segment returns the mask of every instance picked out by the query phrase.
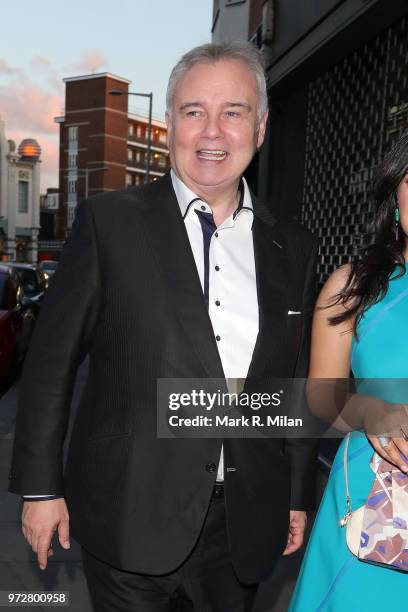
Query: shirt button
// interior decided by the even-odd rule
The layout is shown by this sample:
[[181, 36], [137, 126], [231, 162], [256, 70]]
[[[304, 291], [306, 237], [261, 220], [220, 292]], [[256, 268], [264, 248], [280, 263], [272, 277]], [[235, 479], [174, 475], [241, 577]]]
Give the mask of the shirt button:
[[203, 205], [202, 204], [201, 209], [202, 211], [206, 211], [206, 207]]
[[220, 301], [218, 300], [216, 300], [215, 303], [216, 306], [220, 306]]
[[218, 232], [214, 232], [216, 233], [214, 234], [217, 239], [219, 235]]
[[208, 473], [214, 473], [217, 469], [217, 467], [215, 463], [208, 463], [205, 468]]
[[217, 264], [215, 267], [216, 272], [217, 271], [221, 270], [220, 269], [220, 268]]
[[218, 343], [221, 339], [222, 338], [218, 335], [216, 335], [216, 340]]

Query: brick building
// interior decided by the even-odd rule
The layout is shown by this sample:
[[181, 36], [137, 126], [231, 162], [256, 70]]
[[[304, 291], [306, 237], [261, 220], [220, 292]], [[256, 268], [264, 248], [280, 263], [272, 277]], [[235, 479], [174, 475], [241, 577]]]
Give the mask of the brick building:
[[[128, 112], [128, 95], [112, 96], [109, 92], [114, 89], [120, 89], [129, 94], [129, 80], [107, 73], [102, 73], [65, 78], [66, 88], [64, 115], [54, 119], [60, 126], [60, 147], [59, 180], [60, 205], [57, 217], [56, 238], [64, 239], [69, 232], [78, 202], [83, 198], [91, 196], [101, 192], [122, 189], [126, 186], [140, 184], [145, 181], [148, 128], [148, 118]], [[167, 133], [165, 123], [153, 119], [152, 123], [150, 181], [163, 175], [169, 165], [168, 152], [166, 145]]]

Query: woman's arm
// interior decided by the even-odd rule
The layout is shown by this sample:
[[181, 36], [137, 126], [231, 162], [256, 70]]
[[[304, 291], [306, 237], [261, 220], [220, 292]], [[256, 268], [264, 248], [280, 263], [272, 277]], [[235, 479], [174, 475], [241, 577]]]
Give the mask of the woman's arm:
[[[408, 462], [402, 461], [401, 452], [408, 457], [408, 444], [402, 437], [400, 426], [406, 424], [405, 429], [408, 433], [408, 419], [401, 405], [389, 404], [378, 398], [351, 393], [349, 389], [350, 360], [354, 320], [351, 318], [338, 325], [330, 325], [329, 318], [344, 312], [345, 306], [341, 304], [332, 305], [334, 297], [342, 290], [349, 275], [350, 267], [346, 265], [336, 270], [330, 277], [324, 286], [318, 298], [313, 319], [311, 353], [307, 394], [309, 406], [313, 414], [341, 431], [348, 431], [356, 429], [364, 429], [368, 438], [376, 451], [385, 459], [396, 465], [403, 471], [408, 471]], [[385, 451], [378, 441], [378, 435], [391, 437]]]

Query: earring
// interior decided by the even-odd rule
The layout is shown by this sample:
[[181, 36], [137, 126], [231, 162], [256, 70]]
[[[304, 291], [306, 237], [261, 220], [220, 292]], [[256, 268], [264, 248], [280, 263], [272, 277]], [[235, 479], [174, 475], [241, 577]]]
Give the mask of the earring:
[[399, 239], [399, 227], [400, 217], [398, 205], [397, 203], [394, 212], [394, 222], [395, 222], [394, 226], [395, 240], [398, 241]]

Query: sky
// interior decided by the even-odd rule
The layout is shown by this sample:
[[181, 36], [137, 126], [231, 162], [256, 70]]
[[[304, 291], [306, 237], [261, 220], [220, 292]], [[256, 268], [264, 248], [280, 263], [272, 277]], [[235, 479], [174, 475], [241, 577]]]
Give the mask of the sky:
[[[153, 92], [153, 115], [163, 118], [165, 109], [165, 92], [170, 71], [182, 54], [194, 46], [211, 41], [212, 0], [61, 0], [57, 2], [49, 0], [20, 0], [3, 4], [1, 12], [2, 28], [0, 39], [0, 116], [6, 123], [6, 137], [20, 143], [23, 138], [36, 138], [42, 147], [41, 190], [58, 186], [58, 127], [53, 117], [60, 115], [64, 106], [64, 77], [95, 72], [109, 72], [131, 80], [130, 91]], [[147, 105], [142, 98], [130, 98], [129, 111], [147, 111]]]

